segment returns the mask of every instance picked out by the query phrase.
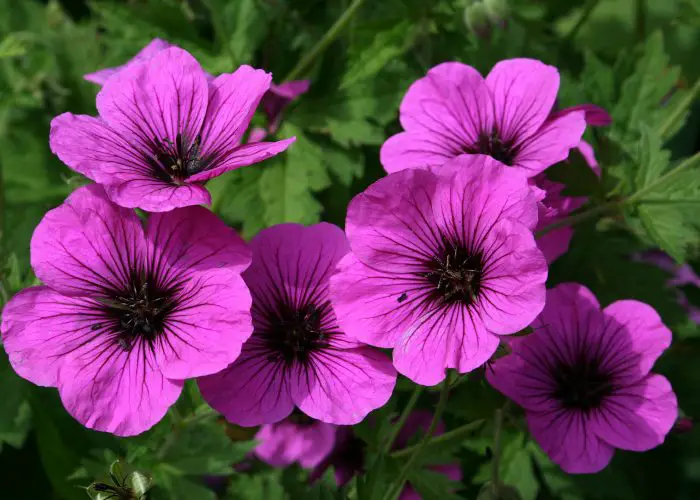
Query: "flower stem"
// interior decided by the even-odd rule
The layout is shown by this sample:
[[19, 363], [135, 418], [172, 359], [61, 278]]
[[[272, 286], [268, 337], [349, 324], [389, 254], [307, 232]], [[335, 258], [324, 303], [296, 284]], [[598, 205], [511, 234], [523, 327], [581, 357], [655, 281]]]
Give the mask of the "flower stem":
[[399, 433], [416, 404], [423, 390], [423, 386], [417, 385], [416, 386], [411, 396], [402, 413], [393, 428], [390, 436], [389, 436], [383, 449], [383, 454], [388, 454], [391, 450], [391, 448]]
[[582, 14], [579, 19], [570, 31], [565, 37], [568, 40], [573, 40], [583, 26], [589, 18], [592, 12], [598, 4], [600, 0], [588, 0], [588, 2], [584, 5]]
[[575, 225], [579, 223], [609, 212], [612, 212], [620, 208], [624, 202], [614, 201], [594, 206], [589, 209], [579, 213], [572, 215], [548, 225], [536, 232], [535, 235], [538, 238], [554, 230]]
[[627, 206], [638, 205], [646, 203], [659, 203], [663, 201], [658, 199], [644, 199], [644, 196], [648, 194], [665, 182], [667, 182], [680, 173], [690, 168], [700, 166], [700, 152], [686, 159], [677, 166], [646, 186], [626, 198], [597, 205], [588, 209], [555, 222], [546, 226], [535, 233], [536, 239], [554, 230], [575, 225], [586, 220], [609, 213], [613, 213]]
[[[443, 434], [436, 436], [429, 440], [427, 446], [428, 448], [442, 444], [456, 441], [460, 441], [466, 436], [470, 435], [484, 423], [483, 418], [463, 425]], [[413, 453], [419, 445], [419, 444], [390, 453], [393, 458], [401, 458]]]
[[451, 373], [449, 371], [441, 391], [438, 403], [433, 418], [427, 431], [420, 443], [416, 447], [401, 470], [394, 485], [387, 490], [384, 500], [395, 500], [400, 494], [414, 464], [416, 463], [422, 452], [430, 440], [441, 418], [447, 403], [447, 399], [451, 385]]
[[303, 57], [284, 79], [285, 82], [297, 79], [306, 73], [318, 56], [323, 53], [328, 46], [334, 41], [348, 24], [364, 2], [364, 0], [354, 0], [349, 6], [325, 34], [321, 40]]

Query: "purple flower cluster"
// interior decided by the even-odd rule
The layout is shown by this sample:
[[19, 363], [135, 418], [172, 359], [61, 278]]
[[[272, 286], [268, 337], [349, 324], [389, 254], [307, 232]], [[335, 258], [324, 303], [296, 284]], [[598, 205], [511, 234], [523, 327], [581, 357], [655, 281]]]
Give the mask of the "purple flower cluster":
[[[578, 284], [564, 284], [546, 291], [547, 264], [567, 251], [572, 229], [555, 230], [537, 241], [536, 231], [564, 217], [586, 201], [562, 195], [563, 186], [546, 178], [546, 170], [578, 148], [595, 173], [599, 172], [591, 146], [581, 140], [586, 125], [603, 126], [611, 120], [605, 111], [591, 104], [555, 111], [559, 77], [557, 69], [527, 58], [502, 61], [485, 78], [464, 63], [443, 63], [412, 85], [400, 106], [400, 120], [404, 130], [383, 145], [380, 158], [388, 174], [350, 201], [345, 230], [329, 224], [282, 224], [263, 230], [247, 243], [202, 205], [211, 202], [204, 183], [224, 172], [262, 161], [285, 150], [295, 139], [261, 142], [278, 131], [284, 107], [309, 88], [305, 81], [271, 85], [271, 75], [248, 66], [215, 77], [206, 73], [189, 53], [156, 39], [127, 64], [85, 76], [102, 87], [97, 97], [98, 117], [62, 113], [51, 124], [50, 146], [63, 163], [96, 182], [73, 193], [61, 206], [47, 213], [31, 239], [31, 266], [44, 285], [21, 291], [4, 308], [1, 327], [4, 347], [16, 372], [37, 385], [56, 387], [67, 410], [85, 426], [123, 436], [141, 433], [159, 421], [178, 397], [186, 379], [197, 378], [204, 399], [233, 424], [259, 426], [257, 456], [276, 467], [296, 462], [309, 469], [352, 458], [352, 433], [344, 425], [356, 424], [391, 398], [398, 372], [420, 385], [435, 385], [444, 379], [448, 368], [464, 374], [487, 364], [490, 384], [524, 408], [532, 435], [556, 463], [569, 472], [594, 472], [607, 465], [615, 448], [640, 451], [661, 444], [677, 416], [677, 403], [667, 379], [649, 372], [672, 338], [651, 306], [627, 299], [601, 309], [592, 293]], [[427, 428], [431, 415], [416, 413], [396, 442], [404, 447], [413, 429]], [[267, 118], [267, 127], [244, 134], [259, 103]], [[362, 467], [361, 461], [347, 468], [335, 463], [340, 484]], [[447, 464], [436, 470], [458, 480], [461, 471]], [[497, 348], [504, 345], [509, 354], [493, 361]], [[392, 349], [392, 360], [377, 348]], [[531, 326], [533, 334], [513, 336]], [[144, 222], [132, 208], [146, 211]]]

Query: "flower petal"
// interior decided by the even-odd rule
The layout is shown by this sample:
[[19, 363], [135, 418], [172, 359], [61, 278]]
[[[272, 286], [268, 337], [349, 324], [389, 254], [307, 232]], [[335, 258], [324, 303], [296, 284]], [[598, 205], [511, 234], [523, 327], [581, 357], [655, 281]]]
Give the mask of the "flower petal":
[[403, 132], [390, 137], [382, 146], [380, 152], [380, 160], [384, 168], [388, 173], [392, 173], [411, 168], [427, 169], [431, 167], [439, 167], [449, 160], [462, 152], [462, 151], [439, 135], [430, 135], [419, 132]]
[[509, 218], [517, 221], [531, 230], [535, 228], [538, 220], [538, 202], [544, 195], [543, 191], [529, 186], [527, 178], [519, 172], [513, 170], [488, 156], [482, 155], [462, 155], [447, 162], [438, 173], [441, 180], [436, 195], [437, 201], [434, 205], [435, 218], [443, 228], [449, 228], [451, 234], [453, 228], [460, 228], [459, 234], [464, 240], [469, 235], [475, 235], [477, 239], [483, 239], [495, 222], [503, 218]]
[[31, 242], [31, 262], [37, 277], [53, 289], [67, 295], [81, 295], [98, 292], [104, 293], [124, 285], [135, 262], [139, 260], [145, 247], [143, 232], [139, 219], [134, 212], [117, 206], [109, 201], [100, 185], [88, 185], [77, 190], [59, 207], [48, 212], [35, 230]]
[[321, 421], [340, 425], [352, 425], [360, 422], [372, 411], [384, 405], [390, 398], [396, 382], [396, 373], [390, 361], [384, 354], [369, 347], [360, 347], [346, 350], [336, 349], [327, 349], [314, 354], [312, 367], [294, 372], [296, 376], [291, 385], [291, 394], [296, 405], [306, 414]]
[[111, 342], [97, 349], [83, 349], [75, 351], [66, 361], [59, 373], [58, 388], [63, 403], [67, 411], [86, 427], [124, 437], [140, 434], [159, 422], [180, 395], [184, 382], [169, 380], [161, 374], [150, 348], [144, 341], [137, 341], [128, 352]]
[[555, 413], [527, 413], [526, 418], [532, 436], [539, 444], [552, 461], [556, 463], [567, 473], [593, 473], [598, 472], [607, 466], [612, 458], [614, 451], [613, 447], [599, 439], [590, 428], [590, 424], [580, 412], [574, 412], [560, 411]]
[[296, 140], [296, 136], [284, 140], [273, 142], [259, 142], [251, 143], [237, 147], [227, 151], [217, 158], [215, 162], [211, 168], [191, 176], [187, 179], [186, 183], [202, 182], [218, 176], [228, 171], [253, 164], [261, 162], [286, 150]]
[[571, 149], [577, 147], [585, 130], [585, 120], [582, 112], [573, 112], [562, 117], [547, 121], [544, 125], [520, 144], [518, 153], [515, 162], [517, 166], [525, 170], [527, 175], [532, 176], [541, 172], [550, 166], [566, 159], [569, 155]]
[[238, 357], [242, 345], [253, 331], [250, 313], [251, 296], [240, 274], [249, 265], [251, 258], [250, 252], [243, 240], [211, 212], [201, 207], [189, 207], [151, 216], [146, 227], [149, 250], [148, 259], [164, 286], [177, 289], [177, 307], [166, 319], [166, 331], [155, 351], [155, 360], [165, 376], [172, 379], [183, 379], [216, 373], [224, 369]]
[[408, 90], [401, 104], [400, 111], [401, 123], [405, 130], [444, 137], [458, 147], [474, 144], [482, 131], [491, 131], [493, 124], [492, 99], [490, 91], [480, 73], [470, 66], [457, 62], [446, 62], [431, 68], [426, 76], [416, 81]]
[[676, 397], [668, 380], [661, 375], [651, 374], [641, 381], [618, 391], [609, 398], [601, 409], [593, 414], [591, 427], [600, 438], [612, 446], [622, 449], [636, 451], [646, 451], [663, 443], [678, 417], [678, 407]]
[[561, 117], [573, 112], [584, 111], [586, 124], [590, 126], [609, 126], [612, 122], [612, 117], [605, 109], [599, 106], [591, 104], [584, 104], [570, 107], [555, 112], [550, 115], [550, 119]]
[[74, 170], [101, 184], [111, 184], [135, 177], [150, 176], [152, 170], [141, 153], [126, 140], [114, 131], [101, 119], [84, 115], [74, 115], [70, 113], [63, 113], [52, 120], [49, 140], [51, 149], [64, 163]]
[[2, 312], [2, 334], [3, 346], [15, 371], [24, 378], [38, 385], [56, 387], [58, 379], [58, 372], [68, 354], [77, 347], [99, 341], [100, 332], [95, 332], [91, 327], [99, 322], [100, 316], [90, 307], [90, 303], [85, 299], [64, 296], [44, 286], [26, 288], [14, 296], [7, 304]]
[[346, 230], [353, 252], [362, 261], [380, 267], [385, 264], [415, 268], [415, 260], [422, 255], [428, 260], [432, 258], [429, 251], [438, 243], [432, 216], [432, 198], [438, 186], [438, 177], [432, 172], [412, 169], [394, 173], [377, 181], [350, 202], [347, 215]]
[[353, 254], [348, 254], [339, 262], [336, 273], [330, 279], [332, 303], [341, 329], [353, 338], [374, 346], [388, 348], [394, 347], [402, 333], [402, 326], [407, 316], [400, 311], [407, 311], [408, 304], [401, 303], [412, 298], [405, 292], [410, 285], [390, 274], [380, 272], [364, 264]]
[[270, 86], [272, 76], [264, 71], [255, 69], [244, 64], [233, 73], [220, 75], [209, 84], [208, 97], [209, 104], [202, 133], [201, 151], [204, 157], [208, 157], [215, 160], [227, 156], [231, 150], [237, 147], [261, 99]]
[[393, 352], [394, 363], [398, 371], [418, 384], [429, 386], [434, 385], [444, 380], [447, 368], [454, 368], [460, 373], [466, 373], [483, 365], [495, 353], [500, 340], [485, 329], [479, 317], [473, 314], [465, 307], [455, 307], [444, 310], [435, 310], [425, 314], [423, 318], [415, 322], [411, 329], [405, 331], [397, 343]]
[[137, 207], [149, 212], [167, 212], [176, 208], [198, 205], [211, 205], [211, 195], [202, 185], [194, 184], [175, 185], [146, 176], [138, 176], [114, 185], [105, 186], [106, 191], [111, 200], [123, 207], [135, 208]]
[[227, 368], [219, 373], [198, 379], [199, 388], [205, 401], [229, 421], [242, 426], [252, 426], [275, 423], [285, 418], [292, 412], [294, 405], [290, 392], [289, 369], [268, 359], [269, 352], [259, 340], [252, 336], [244, 346], [239, 358]]
[[318, 465], [332, 450], [335, 442], [336, 426], [321, 422], [314, 422], [309, 425], [299, 425], [288, 421], [284, 421], [279, 423], [262, 426], [256, 435], [255, 440], [259, 442], [254, 451], [255, 455], [263, 461], [274, 467], [285, 467], [298, 461], [303, 468], [312, 468]]
[[606, 360], [610, 367], [620, 371], [620, 376], [629, 381], [638, 380], [648, 374], [655, 362], [670, 345], [672, 338], [672, 333], [663, 323], [657, 312], [650, 305], [634, 300], [620, 300], [609, 305], [603, 311], [606, 323], [605, 337], [613, 337], [609, 344], [617, 347]]
[[131, 59], [124, 65], [111, 68], [108, 68], [84, 75], [84, 79], [91, 82], [102, 86], [107, 80], [107, 79], [135, 62], [149, 59], [159, 52], [172, 46], [171, 44], [164, 40], [158, 38], [154, 38]]
[[506, 140], [520, 140], [533, 136], [547, 119], [553, 107], [559, 87], [559, 74], [556, 68], [545, 64], [537, 60], [521, 58], [502, 61], [496, 64], [486, 78], [486, 82], [493, 96], [495, 121], [500, 137]]
[[138, 149], [151, 154], [158, 149], [157, 145], [167, 141], [175, 143], [180, 133], [189, 143], [199, 134], [207, 111], [208, 95], [208, 86], [205, 74], [198, 62], [187, 52], [174, 46], [159, 52], [149, 59], [130, 64], [107, 81], [97, 96], [96, 104], [100, 115], [112, 129]]
[[485, 265], [481, 280], [481, 290], [476, 309], [486, 329], [495, 334], [512, 334], [526, 328], [544, 308], [546, 296], [545, 284], [548, 273], [547, 262], [535, 242], [532, 232], [523, 226], [510, 220], [502, 220], [493, 228], [492, 232], [483, 244], [486, 249]]

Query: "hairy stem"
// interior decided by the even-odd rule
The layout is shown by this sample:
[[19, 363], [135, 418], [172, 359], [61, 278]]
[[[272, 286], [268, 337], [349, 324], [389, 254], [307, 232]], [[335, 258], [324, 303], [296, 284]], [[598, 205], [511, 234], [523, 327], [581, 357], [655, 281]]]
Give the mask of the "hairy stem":
[[348, 24], [364, 2], [364, 0], [354, 0], [314, 47], [303, 57], [284, 79], [285, 82], [297, 79], [305, 74], [319, 55], [321, 55], [325, 50], [339, 35]]
[[415, 449], [400, 472], [396, 481], [393, 486], [389, 488], [384, 498], [386, 500], [395, 500], [400, 494], [414, 464], [416, 463], [424, 449], [430, 440], [437, 427], [445, 408], [451, 384], [451, 373], [449, 371], [441, 391], [438, 403], [430, 425], [422, 440]]
[[384, 455], [390, 452], [392, 446], [405, 423], [416, 404], [423, 390], [423, 386], [416, 385], [411, 397], [393, 428], [391, 433], [387, 440], [383, 450]]
[[[458, 441], [462, 441], [465, 437], [470, 435], [484, 423], [484, 420], [477, 420], [463, 425], [443, 434], [431, 438], [426, 446], [429, 448], [443, 444]], [[409, 455], [415, 452], [417, 448], [421, 444], [417, 444], [391, 453], [392, 458], [401, 458]]]

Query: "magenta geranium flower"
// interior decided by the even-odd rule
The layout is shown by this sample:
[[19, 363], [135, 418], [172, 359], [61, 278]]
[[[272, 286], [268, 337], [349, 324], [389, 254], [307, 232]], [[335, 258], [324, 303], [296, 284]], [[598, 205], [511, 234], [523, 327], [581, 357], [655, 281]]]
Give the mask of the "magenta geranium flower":
[[412, 84], [402, 102], [400, 109], [400, 121], [405, 131], [390, 138], [381, 148], [381, 162], [389, 173], [409, 168], [423, 168], [441, 165], [449, 159], [462, 154], [486, 154], [506, 165], [520, 169], [528, 176], [533, 176], [550, 166], [567, 158], [570, 150], [579, 144], [586, 125], [585, 114], [589, 112], [593, 121], [600, 121], [600, 117], [585, 106], [552, 113], [559, 86], [558, 70], [534, 59], [512, 59], [498, 62], [485, 79], [472, 67], [457, 62], [443, 63], [431, 69], [426, 76]]
[[52, 151], [71, 168], [104, 186], [111, 200], [124, 207], [137, 207], [152, 212], [163, 212], [178, 207], [210, 203], [211, 197], [203, 185], [206, 181], [227, 171], [262, 161], [286, 149], [294, 138], [271, 143], [263, 142], [241, 145], [240, 141], [260, 100], [269, 87], [272, 75], [243, 65], [232, 74], [223, 74], [209, 81], [199, 64], [189, 53], [175, 46], [158, 52], [150, 58], [130, 62], [107, 79], [97, 98], [98, 117], [65, 113], [55, 118], [51, 125], [50, 143]]
[[[321, 477], [329, 467], [333, 467], [336, 483], [341, 487], [348, 483], [356, 474], [361, 474], [365, 472], [365, 463], [366, 443], [354, 435], [351, 427], [339, 426], [337, 431], [334, 445], [331, 452], [315, 467], [310, 476], [310, 480], [314, 481]], [[392, 451], [400, 450], [408, 446], [411, 438], [415, 437], [418, 432], [425, 433], [428, 429], [433, 416], [430, 412], [423, 410], [417, 410], [410, 414], [400, 431], [392, 447]], [[456, 463], [454, 464], [435, 464], [427, 465], [428, 469], [443, 474], [453, 481], [460, 481], [462, 477], [461, 467]], [[409, 480], [400, 495], [398, 500], [420, 500], [421, 496], [414, 490]], [[439, 422], [433, 435], [437, 436], [444, 433], [445, 427], [443, 422]]]
[[617, 301], [602, 310], [593, 294], [582, 285], [567, 283], [548, 291], [546, 308], [533, 324], [534, 334], [514, 339], [509, 343], [512, 353], [497, 360], [487, 372], [488, 379], [492, 385], [525, 409], [528, 426], [534, 438], [554, 462], [570, 473], [592, 473], [601, 470], [610, 462], [615, 448], [636, 451], [646, 451], [662, 443], [676, 420], [678, 413], [676, 398], [667, 379], [650, 371], [656, 360], [670, 344], [672, 335], [652, 307], [632, 299]]
[[394, 389], [396, 374], [388, 358], [383, 354], [348, 337], [338, 325], [330, 304], [328, 281], [338, 262], [349, 250], [343, 231], [333, 225], [322, 223], [308, 228], [297, 224], [282, 224], [263, 230], [252, 239], [253, 263], [243, 276], [253, 295], [252, 310], [254, 333], [246, 343], [239, 359], [221, 373], [200, 379], [200, 388], [206, 401], [233, 423], [246, 426], [277, 422], [290, 415], [295, 406], [308, 416], [327, 423], [352, 424], [359, 422], [371, 411], [385, 404]]
[[332, 451], [335, 441], [336, 429], [335, 425], [314, 420], [299, 412], [280, 422], [263, 425], [257, 433], [254, 439], [259, 442], [254, 451], [255, 455], [263, 461], [275, 467], [286, 467], [295, 462], [305, 468], [314, 468]]
[[56, 387], [68, 412], [87, 427], [124, 436], [141, 433], [159, 421], [180, 394], [185, 379], [218, 372], [235, 359], [252, 330], [250, 311], [251, 298], [240, 273], [250, 264], [250, 252], [239, 236], [210, 212], [198, 206], [150, 216], [144, 229], [135, 213], [110, 203], [99, 184], [78, 189], [59, 207], [48, 212], [35, 231], [31, 243], [31, 259], [34, 272], [46, 285], [29, 288], [16, 295], [3, 310], [1, 329], [4, 347], [17, 374], [38, 385]]
[[461, 155], [436, 171], [404, 170], [381, 179], [353, 199], [349, 206], [346, 227], [352, 252], [340, 262], [338, 272], [331, 280], [333, 303], [341, 328], [349, 335], [369, 344], [394, 349], [393, 359], [398, 371], [420, 384], [433, 385], [444, 379], [446, 368], [456, 368], [461, 374], [482, 366], [496, 350], [500, 336], [515, 333], [528, 325], [543, 308], [545, 298], [546, 262], [531, 233], [537, 222], [538, 190], [529, 188], [527, 178], [486, 156]]

